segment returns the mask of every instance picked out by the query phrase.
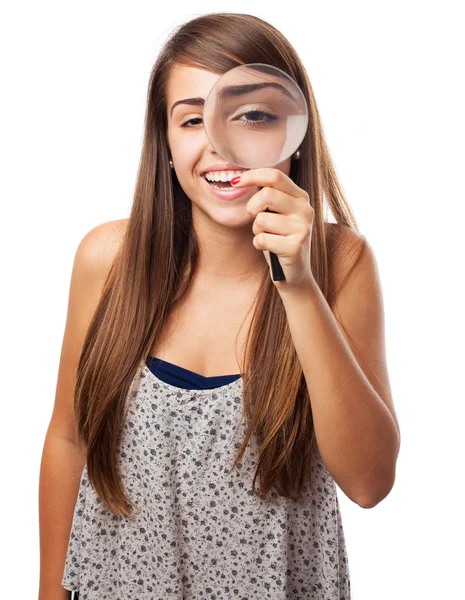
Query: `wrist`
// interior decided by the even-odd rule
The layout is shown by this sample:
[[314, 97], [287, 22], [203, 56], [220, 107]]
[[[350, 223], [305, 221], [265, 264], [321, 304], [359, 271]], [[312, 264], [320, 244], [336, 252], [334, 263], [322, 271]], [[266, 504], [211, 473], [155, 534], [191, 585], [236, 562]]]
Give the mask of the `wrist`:
[[315, 279], [313, 277], [303, 285], [298, 287], [288, 288], [285, 287], [285, 282], [281, 289], [278, 290], [284, 303], [288, 302], [292, 302], [296, 300], [313, 298], [316, 299], [320, 294], [321, 296], [321, 291]]

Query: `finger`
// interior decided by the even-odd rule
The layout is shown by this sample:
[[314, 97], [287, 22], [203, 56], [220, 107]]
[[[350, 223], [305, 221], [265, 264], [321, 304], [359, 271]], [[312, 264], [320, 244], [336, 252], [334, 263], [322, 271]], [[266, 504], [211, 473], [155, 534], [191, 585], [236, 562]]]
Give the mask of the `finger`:
[[264, 212], [260, 212], [256, 217], [253, 224], [252, 229], [255, 234], [262, 232], [267, 232], [282, 235], [288, 235], [299, 232], [301, 228], [300, 223], [296, 220], [290, 219], [288, 215], [278, 213]]
[[[259, 168], [257, 169], [251, 169], [242, 173], [240, 179], [237, 183], [232, 183], [233, 187], [241, 187], [257, 185], [263, 187], [271, 187], [291, 196], [298, 197], [302, 195], [302, 189], [293, 182], [288, 176], [278, 169], [274, 168]], [[238, 180], [235, 177], [233, 181]]]

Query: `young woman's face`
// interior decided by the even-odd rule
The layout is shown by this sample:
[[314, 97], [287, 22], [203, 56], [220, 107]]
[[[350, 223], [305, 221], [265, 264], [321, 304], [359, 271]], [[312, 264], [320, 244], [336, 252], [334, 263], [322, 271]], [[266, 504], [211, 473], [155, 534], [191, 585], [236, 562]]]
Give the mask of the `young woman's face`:
[[[193, 204], [193, 213], [198, 210], [217, 222], [227, 226], [239, 226], [248, 224], [254, 219], [246, 210], [247, 201], [260, 189], [256, 186], [249, 187], [244, 195], [233, 200], [218, 198], [203, 176], [212, 166], [229, 163], [218, 154], [211, 145], [204, 129], [202, 120], [203, 104], [196, 105], [181, 103], [172, 108], [177, 101], [194, 98], [206, 99], [209, 92], [221, 75], [200, 69], [177, 65], [172, 70], [167, 89], [168, 144], [177, 178], [182, 188]], [[289, 176], [291, 162], [290, 158], [275, 167]], [[241, 167], [226, 170], [245, 171]]]

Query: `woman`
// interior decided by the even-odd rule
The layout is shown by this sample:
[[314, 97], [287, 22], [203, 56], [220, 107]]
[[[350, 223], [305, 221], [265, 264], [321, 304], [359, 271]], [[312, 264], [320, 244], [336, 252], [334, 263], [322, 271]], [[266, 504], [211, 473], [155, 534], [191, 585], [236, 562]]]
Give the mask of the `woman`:
[[[129, 219], [97, 228], [86, 240], [111, 240], [113, 250], [105, 283], [80, 351], [75, 390], [75, 442], [85, 456], [61, 585], [87, 599], [218, 598], [337, 598], [350, 599], [349, 566], [335, 483], [359, 506], [369, 508], [381, 501], [393, 487], [400, 436], [385, 363], [382, 296], [374, 253], [358, 229], [333, 168], [309, 79], [294, 49], [279, 31], [259, 18], [245, 14], [214, 13], [197, 17], [174, 31], [155, 63], [150, 82], [144, 142], [134, 201]], [[202, 125], [202, 103], [219, 77], [234, 66], [257, 62], [273, 65], [289, 74], [303, 90], [309, 109], [309, 128], [298, 152], [275, 168], [245, 170], [226, 164], [210, 144]], [[208, 181], [220, 169], [245, 193], [233, 201], [221, 199]], [[277, 253], [286, 280], [272, 280], [268, 252]], [[325, 198], [337, 223], [324, 221]]]

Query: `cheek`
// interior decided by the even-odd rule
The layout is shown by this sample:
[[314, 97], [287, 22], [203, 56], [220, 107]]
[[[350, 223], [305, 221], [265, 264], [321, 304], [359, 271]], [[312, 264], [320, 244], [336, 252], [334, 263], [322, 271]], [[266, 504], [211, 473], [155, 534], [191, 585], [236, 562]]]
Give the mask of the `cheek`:
[[192, 163], [200, 159], [202, 150], [202, 141], [201, 136], [197, 135], [200, 132], [191, 130], [185, 130], [178, 126], [173, 126], [168, 128], [167, 136], [167, 140], [172, 151], [172, 155], [177, 157], [178, 161], [177, 162], [185, 164]]
[[195, 147], [184, 144], [183, 146], [178, 145], [173, 147], [172, 155], [176, 168], [178, 178], [187, 178], [192, 177], [196, 170], [199, 170], [201, 162], [201, 152], [195, 149]]

